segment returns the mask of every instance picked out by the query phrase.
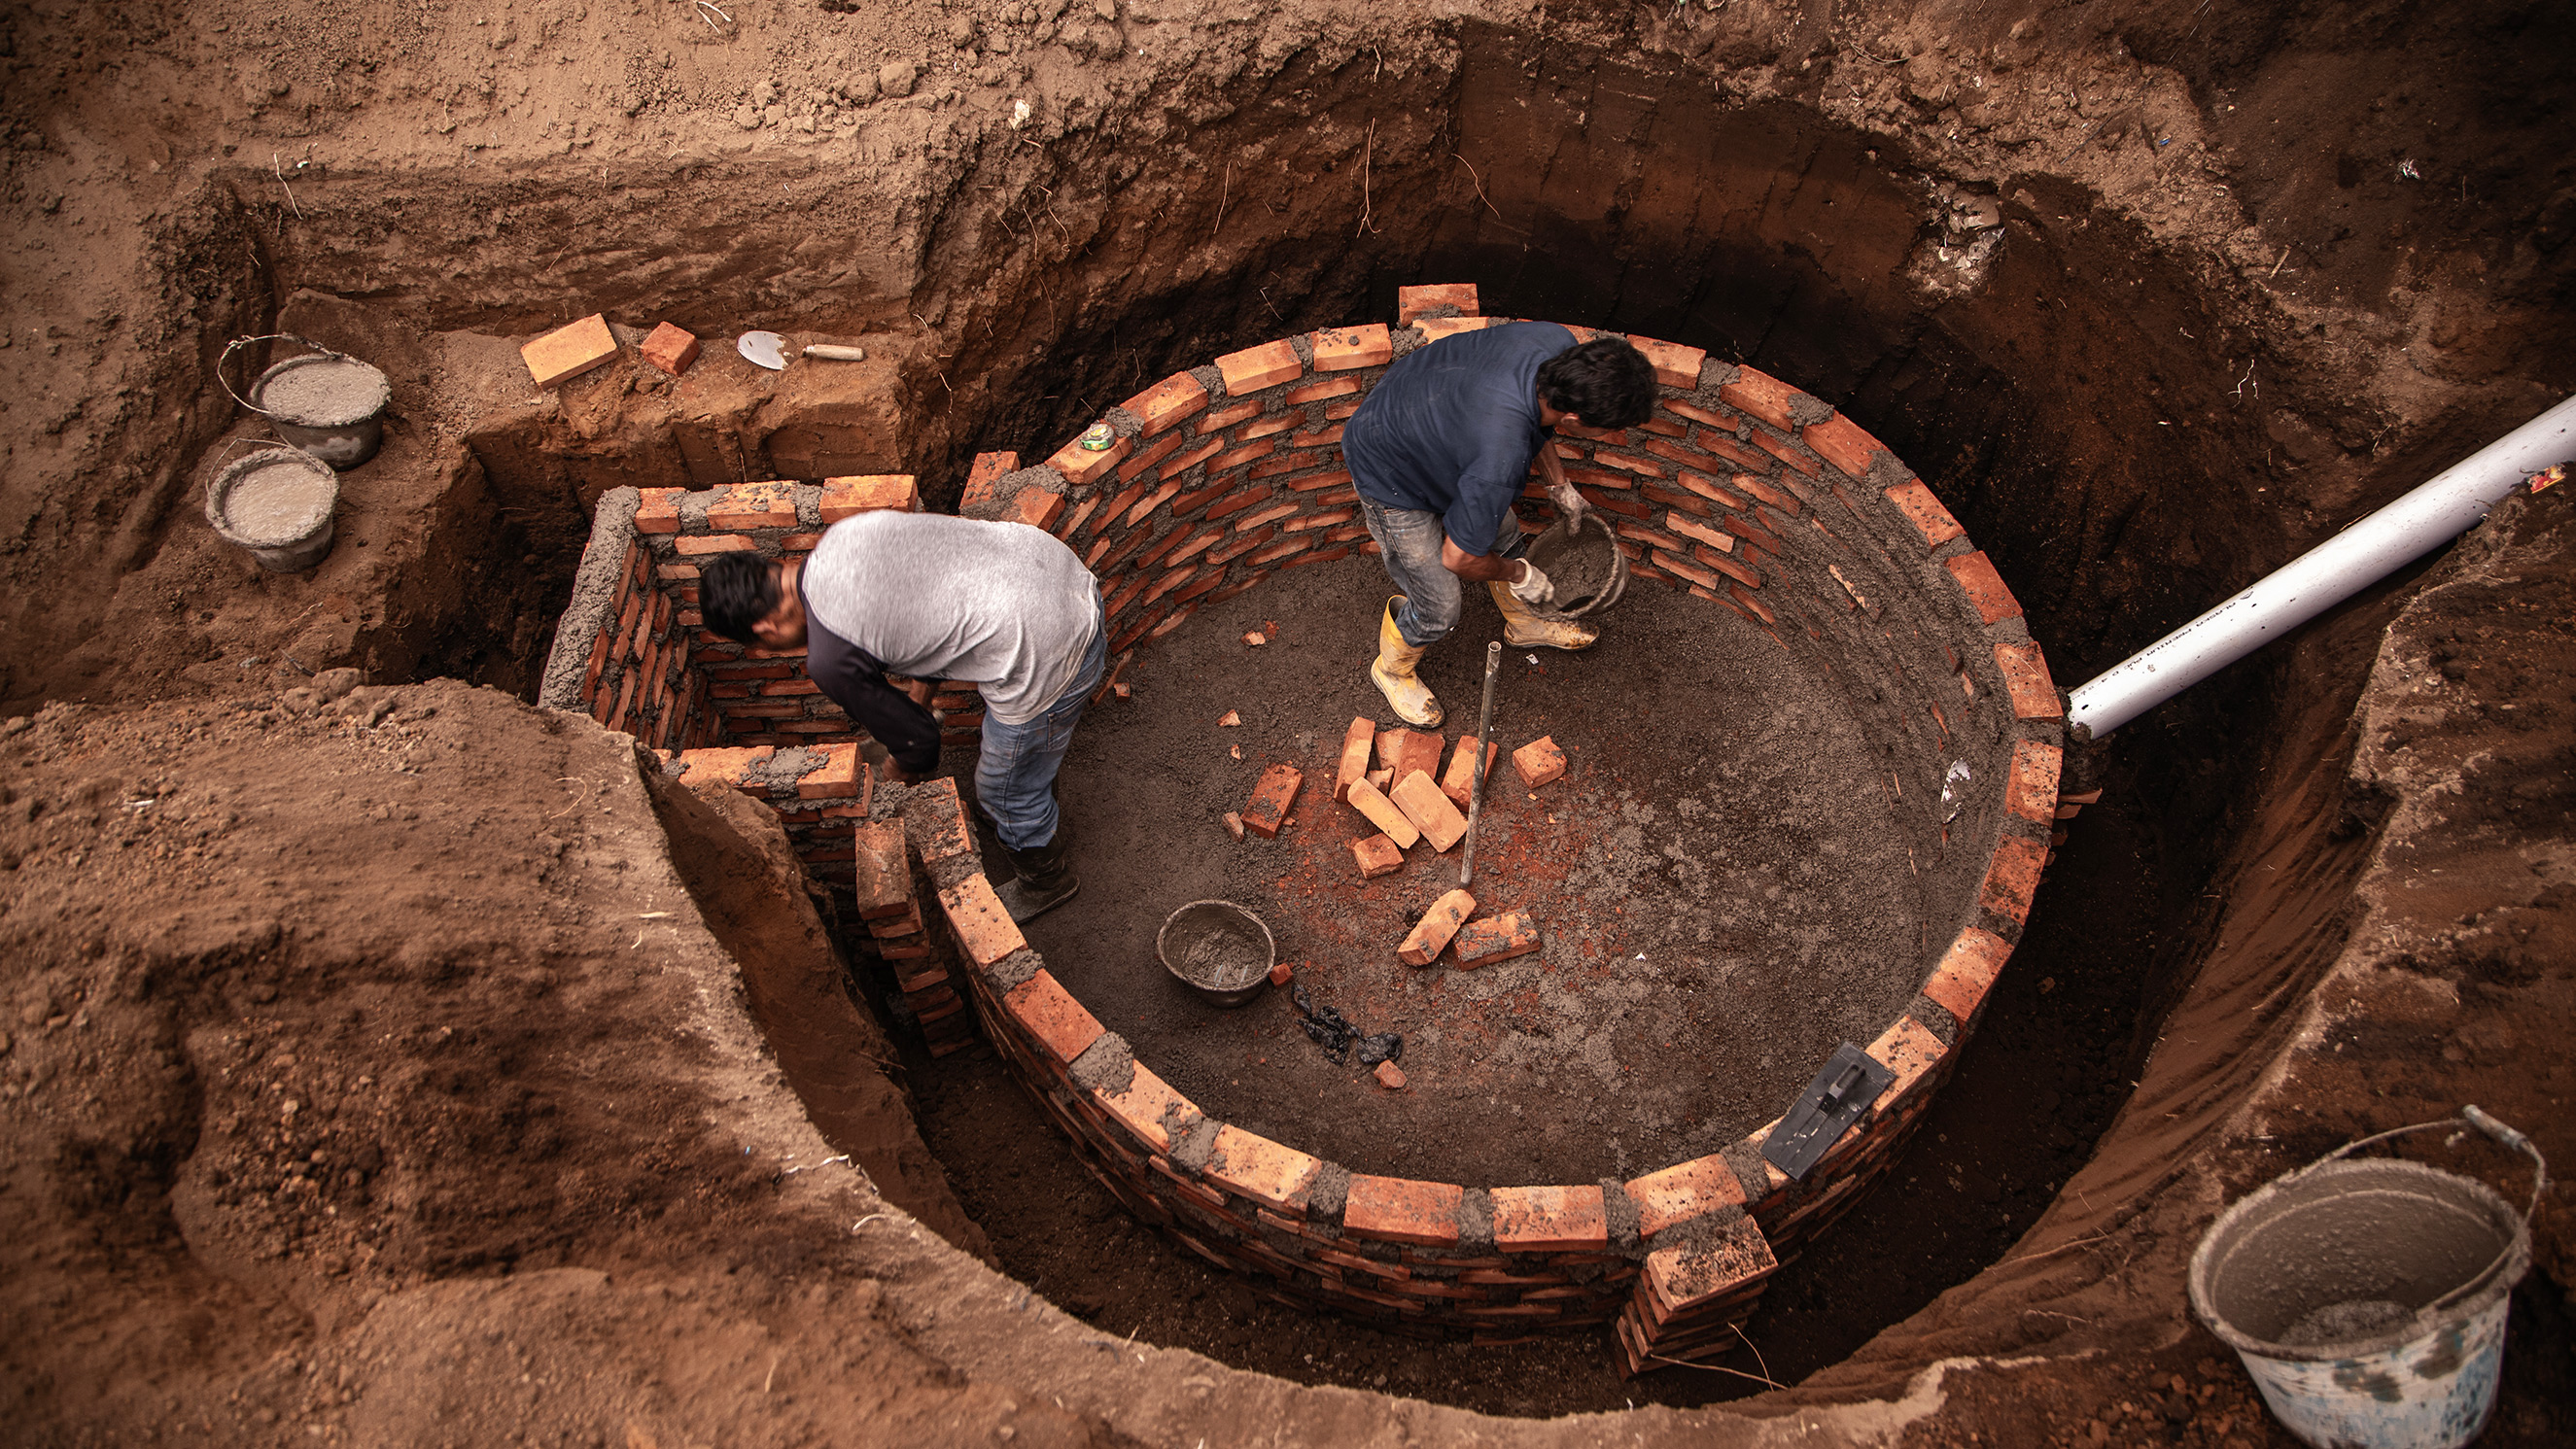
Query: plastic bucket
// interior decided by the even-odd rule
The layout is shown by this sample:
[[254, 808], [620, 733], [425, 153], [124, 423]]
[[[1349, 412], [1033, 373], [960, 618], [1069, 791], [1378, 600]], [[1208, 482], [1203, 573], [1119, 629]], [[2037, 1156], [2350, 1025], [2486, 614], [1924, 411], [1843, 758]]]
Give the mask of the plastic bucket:
[[[2224, 1212], [2201, 1240], [2189, 1264], [2188, 1289], [2194, 1313], [2237, 1352], [2274, 1416], [2303, 1442], [2324, 1449], [2447, 1449], [2475, 1440], [2493, 1410], [2511, 1290], [2531, 1263], [2527, 1217], [2483, 1184], [2419, 1163], [2389, 1159], [2344, 1160], [2341, 1152], [2260, 1188]], [[2539, 1157], [2516, 1132], [2514, 1144]]]
[[379, 368], [344, 354], [327, 352], [284, 360], [267, 369], [251, 388], [250, 405], [266, 415], [284, 441], [342, 471], [371, 459], [382, 443], [381, 416], [391, 400], [389, 383]]
[[1605, 611], [1621, 597], [1629, 578], [1628, 563], [1607, 521], [1596, 511], [1587, 510], [1571, 530], [1562, 518], [1541, 533], [1524, 552], [1524, 557], [1555, 584], [1556, 602], [1531, 611], [1543, 618], [1563, 621], [1579, 619]]
[[222, 538], [250, 552], [262, 568], [291, 573], [312, 567], [328, 554], [333, 543], [337, 482], [332, 467], [300, 450], [270, 447], [241, 457], [219, 473], [207, 492], [207, 518]]
[[1269, 984], [1269, 972], [1276, 959], [1275, 943], [1265, 923], [1252, 911], [1228, 900], [1200, 900], [1174, 910], [1163, 925], [1155, 942], [1158, 957], [1172, 975], [1204, 999], [1220, 1007], [1237, 1007], [1256, 999]]

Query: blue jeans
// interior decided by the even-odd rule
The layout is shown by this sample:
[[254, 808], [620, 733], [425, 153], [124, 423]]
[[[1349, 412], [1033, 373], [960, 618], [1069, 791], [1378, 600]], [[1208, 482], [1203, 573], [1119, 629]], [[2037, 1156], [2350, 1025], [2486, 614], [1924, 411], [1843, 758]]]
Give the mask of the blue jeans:
[[980, 755], [975, 778], [978, 807], [995, 825], [1004, 845], [1016, 851], [1045, 846], [1055, 838], [1060, 814], [1051, 789], [1078, 722], [1104, 673], [1107, 640], [1104, 620], [1074, 678], [1057, 700], [1039, 715], [1019, 724], [1005, 724], [988, 712], [982, 726]]
[[[1378, 543], [1386, 572], [1407, 601], [1396, 610], [1397, 629], [1408, 645], [1424, 648], [1456, 629], [1463, 612], [1462, 581], [1441, 562], [1445, 530], [1441, 514], [1382, 505], [1364, 495], [1359, 501], [1370, 536]], [[1497, 537], [1509, 539], [1499, 551], [1506, 557], [1518, 558], [1528, 545], [1515, 516], [1507, 510]]]

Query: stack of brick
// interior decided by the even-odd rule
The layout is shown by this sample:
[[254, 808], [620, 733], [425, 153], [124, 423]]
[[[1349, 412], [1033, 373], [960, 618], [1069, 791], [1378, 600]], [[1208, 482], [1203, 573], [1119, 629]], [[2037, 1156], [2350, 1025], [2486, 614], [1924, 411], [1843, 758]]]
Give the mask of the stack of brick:
[[730, 786], [771, 804], [798, 856], [837, 897], [849, 897], [854, 829], [869, 815], [873, 780], [856, 744], [840, 744], [701, 748], [676, 752], [656, 751], [683, 783], [698, 789], [714, 783]]
[[915, 871], [897, 801], [889, 799], [882, 808], [884, 816], [861, 825], [856, 832], [856, 911], [893, 978], [894, 989], [934, 1055], [944, 1055], [973, 1044], [972, 1018], [966, 1014], [951, 971], [952, 953], [926, 928]]

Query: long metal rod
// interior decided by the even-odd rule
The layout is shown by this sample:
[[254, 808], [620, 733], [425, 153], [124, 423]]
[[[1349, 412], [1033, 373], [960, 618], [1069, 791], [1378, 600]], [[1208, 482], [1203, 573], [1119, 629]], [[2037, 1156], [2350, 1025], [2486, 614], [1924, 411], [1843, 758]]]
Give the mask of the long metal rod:
[[2068, 727], [2097, 739], [2424, 555], [2444, 546], [2512, 492], [2527, 475], [2576, 456], [2576, 398], [2570, 398], [2368, 516], [2072, 692]]
[[1465, 887], [1472, 883], [1477, 828], [1486, 773], [1495, 684], [1499, 668], [1501, 641], [1493, 641], [1488, 644], [1479, 729], [1475, 749], [1473, 779], [1459, 886]]

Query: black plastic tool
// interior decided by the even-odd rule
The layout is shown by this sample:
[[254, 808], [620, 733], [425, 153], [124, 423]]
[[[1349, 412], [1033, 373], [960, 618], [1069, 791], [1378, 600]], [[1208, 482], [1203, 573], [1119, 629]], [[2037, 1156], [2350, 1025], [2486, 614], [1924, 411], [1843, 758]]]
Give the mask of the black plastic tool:
[[1763, 1157], [1794, 1180], [1803, 1182], [1816, 1163], [1894, 1081], [1893, 1072], [1847, 1041], [1835, 1053], [1784, 1115], [1762, 1146]]

